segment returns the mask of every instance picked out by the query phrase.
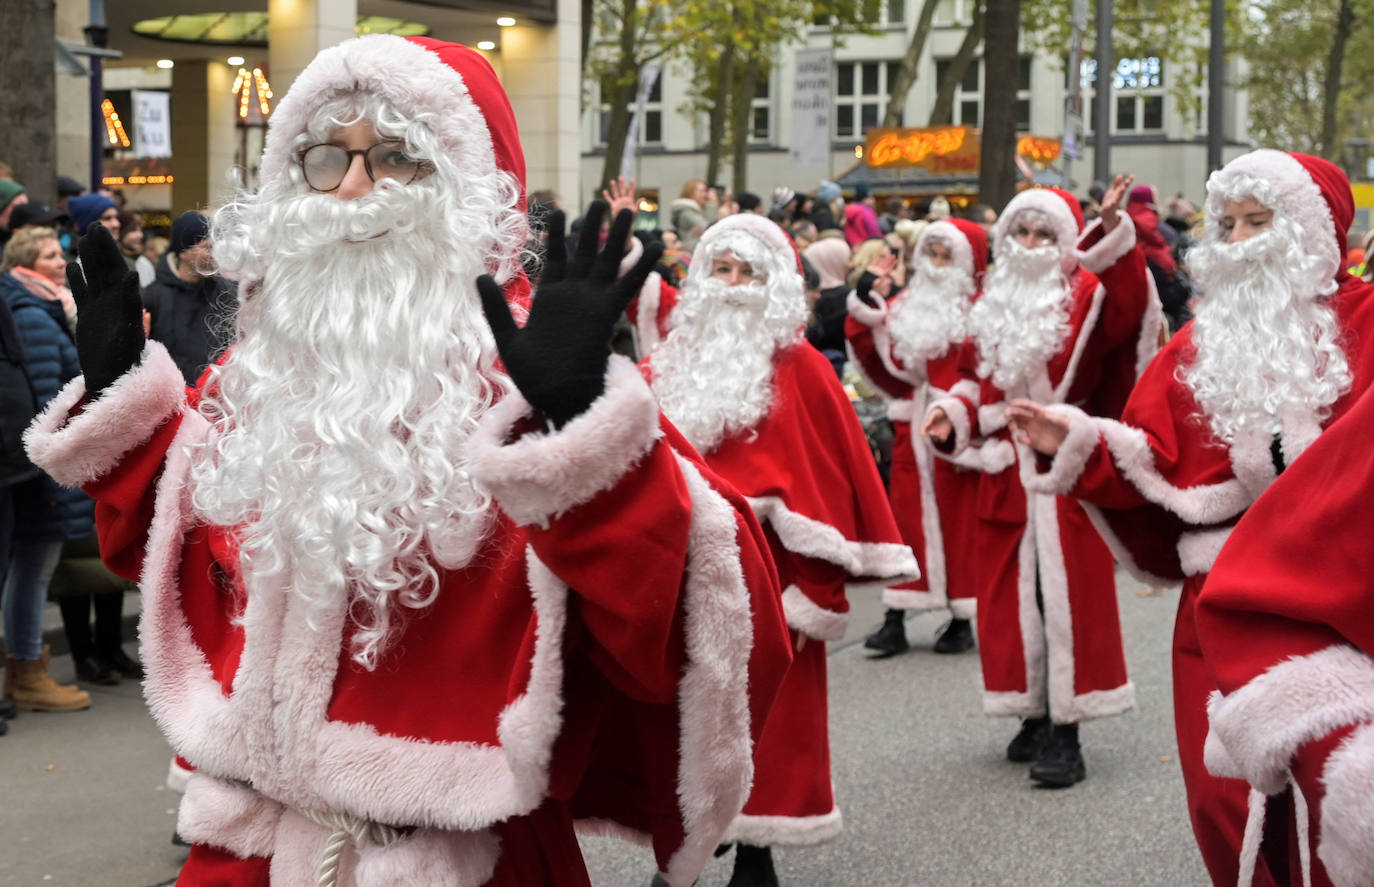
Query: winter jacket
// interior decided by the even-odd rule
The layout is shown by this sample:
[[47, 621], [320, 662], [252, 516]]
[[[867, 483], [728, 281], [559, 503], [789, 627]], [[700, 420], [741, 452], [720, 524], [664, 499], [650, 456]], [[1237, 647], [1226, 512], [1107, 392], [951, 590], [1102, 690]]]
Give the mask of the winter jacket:
[[846, 241], [852, 248], [870, 239], [881, 238], [882, 234], [878, 221], [876, 211], [870, 206], [861, 202], [857, 202], [846, 205], [844, 215], [844, 229]]
[[[22, 435], [37, 412], [37, 404], [24, 361], [24, 353], [18, 330], [6, 299], [0, 299], [0, 487], [7, 486], [37, 475], [39, 471], [29, 460], [23, 446]], [[16, 284], [23, 285], [6, 273], [0, 280], [0, 287]]]
[[[12, 315], [23, 351], [25, 367], [40, 411], [57, 395], [64, 385], [81, 373], [74, 340], [60, 302], [36, 297], [10, 273], [0, 277], [0, 291]], [[30, 541], [60, 541], [88, 537], [93, 530], [94, 502], [80, 490], [63, 487], [45, 473], [16, 485], [14, 492], [15, 518], [15, 538]]]
[[694, 247], [697, 240], [710, 221], [700, 205], [690, 198], [680, 197], [673, 200], [670, 211], [670, 220], [672, 228], [687, 248]]
[[188, 386], [194, 386], [205, 368], [216, 360], [228, 345], [238, 304], [236, 284], [217, 276], [187, 282], [181, 279], [169, 263], [172, 257], [170, 250], [159, 261], [154, 282], [142, 291], [142, 300], [151, 317], [150, 337], [164, 345], [181, 371]]

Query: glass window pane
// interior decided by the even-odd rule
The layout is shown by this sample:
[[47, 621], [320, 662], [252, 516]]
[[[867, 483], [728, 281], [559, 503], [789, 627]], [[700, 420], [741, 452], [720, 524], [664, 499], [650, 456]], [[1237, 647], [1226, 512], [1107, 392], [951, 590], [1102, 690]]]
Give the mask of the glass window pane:
[[1142, 129], [1151, 130], [1158, 130], [1163, 128], [1162, 122], [1163, 114], [1163, 96], [1149, 96], [1142, 99]]
[[607, 142], [611, 116], [609, 110], [604, 110], [600, 112], [599, 119], [598, 144], [604, 144]]
[[980, 126], [980, 101], [976, 100], [966, 100], [959, 103], [960, 111], [960, 116], [959, 123], [970, 126], [976, 127]]
[[904, 0], [888, 0], [888, 10], [887, 19], [888, 23], [896, 24], [900, 24], [904, 22], [905, 14], [905, 4]]
[[647, 143], [660, 143], [662, 140], [662, 112], [657, 110], [646, 110], [644, 124], [644, 141]]
[[752, 118], [751, 137], [760, 140], [767, 140], [769, 137], [769, 109], [766, 107], [754, 107], [752, 113]]
[[840, 63], [837, 68], [837, 82], [836, 93], [840, 96], [851, 96], [855, 94], [854, 87], [854, 63]]
[[1120, 131], [1132, 131], [1136, 129], [1136, 100], [1134, 96], [1117, 98], [1117, 115], [1116, 128]]
[[1019, 99], [1016, 103], [1016, 114], [1017, 128], [1018, 132], [1029, 132], [1031, 128], [1031, 104], [1030, 99]]
[[969, 66], [964, 76], [961, 86], [961, 91], [975, 93], [980, 91], [980, 75], [982, 64], [982, 60], [974, 60]]
[[1031, 57], [1027, 56], [1020, 56], [1018, 60], [1018, 91], [1029, 91], [1031, 88]]
[[862, 71], [862, 94], [871, 96], [879, 94], [879, 65], [876, 63], [866, 63], [861, 65]]
[[764, 76], [759, 78], [756, 84], [754, 95], [755, 99], [768, 99], [770, 92], [770, 82], [768, 77]]
[[841, 104], [836, 106], [836, 135], [840, 137], [850, 136], [854, 134], [854, 109], [853, 105], [847, 104]]
[[864, 103], [861, 109], [861, 131], [866, 132], [867, 130], [878, 126], [879, 120], [879, 105], [871, 103]]

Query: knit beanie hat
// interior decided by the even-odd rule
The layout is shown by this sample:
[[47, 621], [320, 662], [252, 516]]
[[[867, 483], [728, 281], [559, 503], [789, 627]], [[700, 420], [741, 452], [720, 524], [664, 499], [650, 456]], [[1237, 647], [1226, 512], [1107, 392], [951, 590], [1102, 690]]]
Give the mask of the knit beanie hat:
[[204, 240], [209, 234], [209, 219], [200, 212], [189, 211], [180, 215], [174, 222], [171, 228], [168, 250], [176, 255]]
[[25, 191], [25, 187], [21, 184], [12, 180], [6, 179], [0, 179], [0, 212], [9, 205], [17, 196]]
[[817, 193], [818, 200], [824, 203], [829, 203], [837, 198], [841, 196], [842, 191], [839, 185], [829, 180], [821, 180]]

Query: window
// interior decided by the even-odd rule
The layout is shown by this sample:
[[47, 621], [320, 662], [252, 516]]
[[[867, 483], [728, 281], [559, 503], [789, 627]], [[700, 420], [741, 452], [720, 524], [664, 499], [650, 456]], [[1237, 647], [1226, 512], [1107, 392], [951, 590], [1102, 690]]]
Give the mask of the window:
[[[645, 112], [638, 126], [638, 140], [640, 145], [661, 145], [663, 138], [662, 73], [660, 72], [649, 92], [645, 106]], [[602, 100], [599, 104], [599, 122], [597, 136], [597, 146], [606, 146], [611, 120], [610, 103]], [[601, 83], [600, 88], [601, 97], [611, 93], [610, 83]], [[635, 98], [631, 98], [629, 109], [632, 116], [636, 108]]]
[[771, 129], [771, 114], [770, 85], [768, 77], [760, 77], [755, 90], [755, 94], [751, 102], [751, 116], [750, 141], [766, 143], [770, 141]]
[[[906, 0], [861, 0], [857, 10], [856, 21], [878, 25], [900, 26], [905, 24]], [[815, 28], [828, 29], [833, 26], [833, 17], [827, 12], [823, 10], [813, 17], [812, 24]]]
[[956, 26], [967, 25], [971, 22], [973, 11], [973, 3], [981, 0], [939, 0], [931, 23], [937, 26]]
[[[1157, 57], [1120, 59], [1113, 76], [1112, 131], [1118, 133], [1141, 133], [1162, 131], [1164, 127], [1164, 78], [1161, 59]], [[1094, 122], [1093, 113], [1096, 107], [1097, 64], [1095, 59], [1084, 59], [1082, 63], [1084, 108], [1087, 113], [1084, 121], [1085, 131], [1091, 131]]]
[[[969, 66], [955, 92], [951, 123], [955, 125], [982, 126], [983, 69], [982, 60], [974, 60]], [[1021, 55], [1018, 60], [1018, 81], [1016, 99], [1016, 119], [1018, 132], [1029, 132], [1031, 123], [1031, 57]], [[948, 78], [951, 59], [936, 59], [936, 88]]]
[[900, 66], [899, 62], [843, 62], [836, 64], [835, 137], [840, 138], [861, 138], [867, 131], [880, 125], [887, 107], [891, 85], [896, 79]]

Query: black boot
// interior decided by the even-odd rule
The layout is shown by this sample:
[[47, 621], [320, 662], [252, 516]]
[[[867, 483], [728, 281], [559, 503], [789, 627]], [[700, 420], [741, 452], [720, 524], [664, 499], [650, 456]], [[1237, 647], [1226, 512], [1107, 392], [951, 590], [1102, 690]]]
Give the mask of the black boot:
[[6, 720], [16, 718], [18, 711], [17, 705], [13, 700], [0, 698], [0, 720]]
[[779, 887], [779, 882], [773, 866], [770, 848], [738, 843], [737, 848], [734, 869], [727, 887]]
[[1049, 741], [1050, 726], [1049, 717], [1023, 719], [1020, 730], [1007, 747], [1006, 754], [1008, 760], [1017, 763], [1026, 763], [1038, 760], [1042, 756]]
[[1069, 787], [1085, 779], [1086, 771], [1079, 742], [1077, 724], [1055, 724], [1052, 729], [1050, 741], [1043, 755], [1030, 767], [1029, 776], [1043, 786], [1051, 788], [1062, 788]]
[[883, 625], [864, 640], [864, 648], [876, 651], [881, 655], [871, 658], [882, 658], [906, 652], [910, 647], [906, 636], [904, 620], [905, 614], [902, 610], [890, 609], [886, 611]]
[[944, 654], [955, 654], [964, 652], [974, 647], [974, 638], [970, 620], [954, 618], [942, 629], [934, 644], [934, 652]]

